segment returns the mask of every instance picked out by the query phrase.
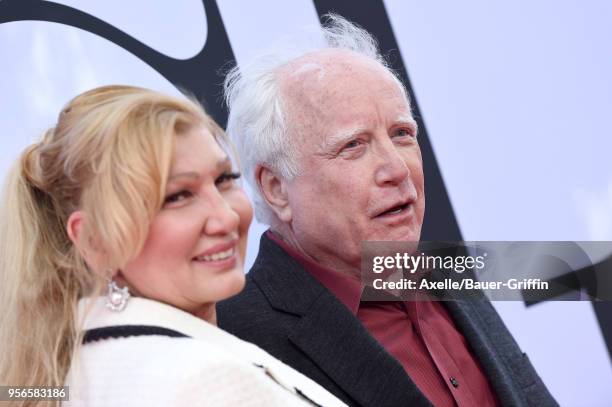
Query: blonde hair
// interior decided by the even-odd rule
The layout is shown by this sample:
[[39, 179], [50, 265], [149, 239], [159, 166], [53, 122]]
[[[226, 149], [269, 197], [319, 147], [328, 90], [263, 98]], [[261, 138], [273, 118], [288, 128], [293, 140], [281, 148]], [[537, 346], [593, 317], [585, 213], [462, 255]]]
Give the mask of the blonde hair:
[[78, 241], [95, 242], [96, 250], [101, 250], [110, 270], [119, 268], [140, 252], [147, 236], [150, 222], [163, 203], [167, 176], [171, 165], [175, 136], [198, 126], [204, 126], [221, 142], [225, 134], [195, 101], [184, 98], [169, 97], [150, 90], [125, 86], [108, 86], [94, 89], [77, 96], [62, 110], [56, 127], [48, 130], [41, 141], [28, 147], [22, 154], [8, 176], [0, 222], [0, 384], [23, 386], [62, 386], [72, 359], [81, 341], [76, 319], [77, 300], [85, 296], [99, 294], [103, 286], [101, 274], [89, 269], [68, 236], [66, 229], [68, 217], [77, 209], [83, 211], [87, 220], [83, 225]]

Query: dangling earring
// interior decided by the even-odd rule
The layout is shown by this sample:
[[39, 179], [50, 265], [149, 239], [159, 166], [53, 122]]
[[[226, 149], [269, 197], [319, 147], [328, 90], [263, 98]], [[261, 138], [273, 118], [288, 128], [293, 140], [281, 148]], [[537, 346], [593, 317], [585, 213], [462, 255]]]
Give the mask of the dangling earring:
[[113, 281], [112, 277], [108, 277], [108, 289], [106, 299], [106, 307], [113, 311], [118, 312], [124, 310], [130, 297], [130, 294], [127, 286], [120, 289], [114, 281]]

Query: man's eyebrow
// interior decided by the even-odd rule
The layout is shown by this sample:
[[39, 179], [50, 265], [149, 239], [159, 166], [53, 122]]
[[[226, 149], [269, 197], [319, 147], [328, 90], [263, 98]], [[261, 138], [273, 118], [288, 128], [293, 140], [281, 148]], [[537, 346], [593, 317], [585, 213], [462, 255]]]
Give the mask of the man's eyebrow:
[[364, 126], [355, 126], [355, 127], [344, 129], [327, 137], [323, 144], [324, 148], [332, 148], [349, 142], [353, 138], [357, 135], [364, 133], [368, 129]]
[[407, 125], [411, 127], [415, 132], [418, 131], [418, 125], [415, 119], [410, 115], [401, 115], [396, 118], [396, 124], [405, 125]]
[[[333, 148], [349, 142], [354, 137], [367, 131], [368, 127], [359, 125], [351, 128], [344, 129], [327, 137], [323, 143], [323, 149]], [[418, 131], [418, 124], [412, 116], [408, 114], [402, 114], [395, 119], [395, 124], [410, 126], [415, 133]]]
[[[196, 171], [187, 171], [185, 172], [181, 172], [169, 175], [168, 181], [172, 181], [176, 179], [183, 178], [188, 178], [197, 180], [201, 178], [201, 174]], [[228, 156], [224, 156], [224, 158], [218, 160], [215, 166], [218, 172], [226, 170], [227, 168], [231, 168], [231, 161]]]

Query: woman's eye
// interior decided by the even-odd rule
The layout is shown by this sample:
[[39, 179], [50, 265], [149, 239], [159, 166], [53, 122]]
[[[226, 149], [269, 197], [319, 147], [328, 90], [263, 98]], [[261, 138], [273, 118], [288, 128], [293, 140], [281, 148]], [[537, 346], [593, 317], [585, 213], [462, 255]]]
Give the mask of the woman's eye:
[[180, 202], [185, 200], [191, 197], [192, 195], [191, 191], [184, 190], [167, 196], [165, 199], [164, 203], [166, 204], [170, 204]]
[[241, 178], [241, 174], [237, 172], [227, 172], [222, 174], [215, 180], [215, 184], [219, 185], [227, 183], [229, 183], [234, 180]]

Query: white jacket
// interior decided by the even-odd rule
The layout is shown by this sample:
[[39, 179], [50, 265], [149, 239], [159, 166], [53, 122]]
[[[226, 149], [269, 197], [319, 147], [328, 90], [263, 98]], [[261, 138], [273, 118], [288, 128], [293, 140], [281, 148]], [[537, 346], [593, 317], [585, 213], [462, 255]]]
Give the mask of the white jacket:
[[104, 298], [82, 300], [79, 304], [79, 316], [84, 319], [84, 329], [88, 330], [105, 327], [133, 325], [162, 327], [187, 335], [188, 338], [157, 335], [133, 336], [103, 339], [83, 345], [71, 367], [67, 381], [71, 401], [62, 403], [66, 406], [304, 406], [312, 405], [337, 406], [345, 405], [319, 385], [254, 345], [244, 341], [186, 312], [165, 304], [141, 298], [131, 298], [123, 312], [113, 312], [104, 307]]

